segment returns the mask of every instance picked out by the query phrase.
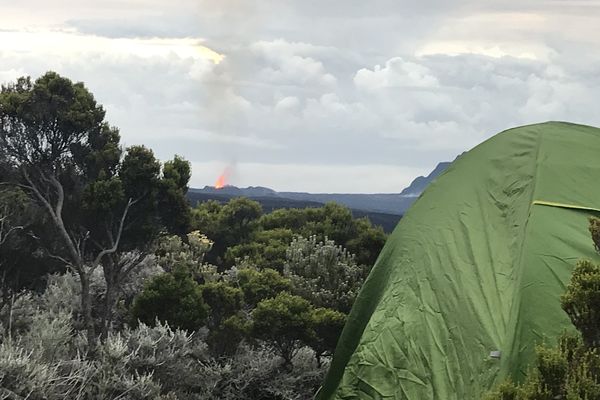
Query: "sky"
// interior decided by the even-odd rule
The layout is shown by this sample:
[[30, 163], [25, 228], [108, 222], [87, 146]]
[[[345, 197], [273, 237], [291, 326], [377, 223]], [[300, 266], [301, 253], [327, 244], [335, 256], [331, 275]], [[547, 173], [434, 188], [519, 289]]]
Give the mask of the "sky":
[[107, 120], [120, 129], [124, 145], [146, 144], [164, 161], [178, 153], [193, 164], [192, 187], [212, 185], [224, 170], [230, 171], [230, 183], [239, 186], [264, 186], [287, 191], [366, 193], [402, 191], [416, 176], [429, 173], [439, 161], [447, 161], [506, 128], [555, 119], [600, 126], [600, 1], [388, 0], [103, 0], [0, 0], [0, 83], [8, 83], [23, 75], [38, 77], [49, 69], [87, 85], [107, 111]]

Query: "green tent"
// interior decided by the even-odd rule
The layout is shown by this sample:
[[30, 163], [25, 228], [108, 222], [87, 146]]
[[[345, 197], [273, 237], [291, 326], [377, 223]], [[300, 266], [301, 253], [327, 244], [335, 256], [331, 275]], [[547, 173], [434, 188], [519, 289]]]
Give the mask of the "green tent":
[[588, 218], [599, 211], [600, 195], [600, 129], [573, 124], [552, 122], [517, 128], [502, 132], [461, 156], [426, 190], [405, 215], [389, 239], [358, 297], [339, 342], [327, 377], [318, 395], [318, 400], [333, 399], [478, 399], [491, 387], [509, 377], [520, 380], [535, 356], [535, 344], [543, 342], [550, 344], [566, 329], [573, 329], [566, 315], [560, 308], [560, 297], [578, 258], [598, 260], [588, 230]]

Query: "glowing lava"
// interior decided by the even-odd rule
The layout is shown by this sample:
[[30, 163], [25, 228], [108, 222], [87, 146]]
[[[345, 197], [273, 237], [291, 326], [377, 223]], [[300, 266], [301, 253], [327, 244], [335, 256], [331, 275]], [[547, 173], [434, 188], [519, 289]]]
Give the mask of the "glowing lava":
[[225, 174], [223, 174], [219, 176], [214, 186], [215, 186], [216, 189], [222, 189], [226, 184], [226, 178]]
[[218, 178], [214, 186], [217, 189], [221, 189], [228, 185], [229, 178], [230, 176], [231, 170], [228, 166]]

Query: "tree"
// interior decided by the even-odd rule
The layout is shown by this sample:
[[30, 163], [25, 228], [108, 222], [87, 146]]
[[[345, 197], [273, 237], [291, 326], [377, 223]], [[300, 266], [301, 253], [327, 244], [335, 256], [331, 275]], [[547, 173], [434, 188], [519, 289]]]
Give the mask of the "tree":
[[210, 331], [209, 336], [207, 340], [214, 354], [219, 356], [226, 353], [230, 354], [234, 351], [242, 336], [245, 329], [244, 319], [238, 315], [242, 308], [243, 300], [243, 292], [238, 288], [233, 287], [224, 282], [211, 282], [201, 286], [204, 302], [208, 305], [210, 310], [208, 315], [207, 324]]
[[23, 293], [22, 289], [29, 285], [40, 283], [44, 274], [50, 271], [52, 263], [41, 263], [34, 257], [37, 241], [28, 233], [31, 227], [36, 221], [36, 211], [23, 192], [17, 188], [0, 188], [0, 313], [5, 330], [10, 333], [12, 325], [12, 309], [17, 296]]
[[282, 357], [286, 366], [291, 366], [291, 362], [295, 354], [303, 344], [309, 342], [314, 335], [311, 325], [312, 319], [312, 307], [309, 302], [301, 297], [282, 292], [277, 297], [261, 301], [252, 312], [252, 319], [251, 332], [254, 337], [266, 341], [274, 347], [278, 355]]
[[247, 243], [242, 243], [228, 248], [225, 254], [224, 261], [225, 265], [233, 266], [243, 261], [253, 265], [259, 268], [267, 268], [276, 270], [282, 272], [285, 261], [286, 251], [294, 236], [292, 230], [281, 228], [267, 230], [256, 230]]
[[21, 230], [25, 229], [25, 225], [20, 224], [20, 219], [18, 213], [22, 215], [24, 212], [23, 208], [24, 204], [19, 197], [19, 192], [11, 192], [5, 191], [0, 192], [0, 246], [7, 244], [9, 240]]
[[168, 231], [177, 234], [187, 234], [191, 229], [191, 210], [189, 205], [185, 196], [188, 190], [188, 183], [191, 177], [191, 167], [189, 163], [179, 156], [175, 156], [173, 160], [165, 162], [163, 169], [163, 178], [161, 184], [161, 192], [158, 207], [162, 214], [162, 218]]
[[324, 356], [332, 356], [346, 321], [346, 315], [337, 311], [325, 308], [317, 308], [313, 310], [311, 317], [311, 326], [315, 333], [308, 342], [309, 346], [314, 350], [319, 369], [322, 365], [321, 358]]
[[[159, 209], [159, 200], [181, 204], [166, 188], [179, 187], [183, 196], [185, 172], [176, 179], [172, 170], [182, 170], [180, 161], [167, 168], [166, 179], [160, 176], [161, 166], [150, 150], [142, 146], [129, 147], [123, 156], [119, 132], [104, 120], [105, 112], [82, 83], [75, 83], [53, 72], [48, 72], [33, 83], [30, 78], [19, 78], [16, 83], [1, 87], [0, 96], [0, 163], [2, 184], [18, 187], [43, 210], [47, 218], [52, 238], [43, 241], [56, 244], [47, 249], [50, 256], [70, 266], [79, 276], [81, 287], [82, 316], [91, 352], [96, 345], [96, 327], [92, 314], [92, 299], [90, 295], [90, 275], [99, 267], [103, 267], [106, 284], [106, 291], [100, 327], [105, 335], [111, 322], [112, 309], [117, 299], [119, 282], [145, 257], [153, 241], [164, 226], [165, 206]], [[133, 251], [138, 257], [122, 257], [123, 253]]]
[[202, 293], [204, 301], [210, 308], [210, 315], [208, 321], [209, 328], [214, 328], [219, 327], [224, 320], [240, 311], [242, 307], [243, 297], [242, 291], [238, 288], [233, 287], [224, 282], [211, 282], [201, 286]]
[[356, 236], [348, 240], [345, 245], [349, 252], [356, 255], [356, 262], [360, 265], [364, 265], [370, 267], [374, 265], [387, 239], [385, 234], [382, 228], [373, 226], [367, 217], [355, 220], [356, 230]]
[[590, 348], [600, 348], [600, 267], [587, 260], [584, 260], [579, 262], [573, 273], [571, 280], [566, 292], [561, 298], [562, 307], [569, 316], [573, 324], [581, 334], [584, 344]]
[[281, 274], [274, 270], [268, 269], [260, 271], [250, 268], [244, 268], [237, 271], [235, 278], [235, 283], [239, 286], [243, 293], [245, 302], [250, 308], [254, 308], [263, 300], [276, 297], [279, 293], [291, 290], [291, 285], [289, 279], [284, 278]]
[[134, 300], [131, 310], [134, 323], [138, 320], [153, 327], [157, 320], [168, 324], [173, 327], [193, 332], [203, 326], [208, 315], [208, 307], [204, 301], [202, 289], [192, 278], [187, 270], [183, 268], [177, 268], [171, 273], [165, 273], [155, 277], [148, 283], [144, 289]]
[[155, 253], [158, 263], [165, 271], [169, 272], [173, 271], [176, 267], [187, 269], [197, 282], [202, 283], [219, 280], [219, 276], [215, 267], [203, 262], [206, 254], [213, 247], [213, 242], [205, 235], [197, 231], [192, 231], [184, 236], [172, 235], [164, 236], [159, 239]]
[[224, 266], [223, 258], [228, 248], [239, 244], [248, 242], [253, 232], [259, 228], [258, 221], [262, 213], [262, 208], [258, 202], [244, 198], [233, 198], [227, 203], [222, 205], [217, 202], [213, 201], [198, 204], [192, 213], [193, 229], [203, 232], [213, 239], [215, 243], [212, 249], [207, 255], [207, 261], [215, 264], [221, 267]]
[[[583, 259], [576, 266], [566, 292], [561, 297], [562, 308], [568, 315], [578, 332], [574, 333], [566, 333], [559, 339], [557, 347], [537, 346], [537, 357], [535, 368], [530, 371], [524, 384], [516, 385], [509, 381], [502, 384], [485, 397], [490, 400], [551, 400], [555, 399], [586, 400], [600, 399], [600, 266]], [[600, 219], [593, 217], [590, 221], [590, 230], [596, 249], [600, 252]]]
[[[70, 205], [71, 196], [65, 192], [65, 186], [71, 188], [79, 183], [77, 171], [99, 172], [92, 167], [98, 159], [100, 166], [110, 170], [118, 159], [104, 159], [88, 156], [102, 150], [93, 146], [97, 143], [89, 138], [103, 135], [110, 136], [113, 132], [103, 121], [105, 113], [82, 84], [74, 84], [54, 73], [48, 73], [33, 84], [29, 78], [20, 78], [16, 84], [2, 87], [0, 94], [0, 152], [7, 160], [5, 167], [10, 168], [11, 182], [23, 189], [46, 210], [62, 242], [66, 255], [54, 255], [73, 267], [80, 276], [82, 288], [82, 306], [89, 342], [95, 342], [94, 328], [91, 313], [91, 300], [89, 294], [89, 275], [83, 255], [86, 235], [69, 229], [67, 220], [63, 215], [64, 204]], [[93, 260], [92, 268], [96, 268], [104, 256], [114, 251], [112, 247], [99, 250]], [[125, 217], [130, 205], [121, 213]], [[121, 228], [116, 236], [120, 239]]]
[[367, 269], [356, 264], [354, 256], [349, 253], [342, 247], [336, 245], [332, 240], [319, 241], [314, 235], [308, 239], [302, 238], [294, 239], [288, 250], [286, 263], [284, 269], [284, 276], [291, 280], [294, 293], [307, 299], [317, 306], [331, 308], [342, 312], [348, 313], [361, 286], [368, 273]]
[[332, 240], [338, 244], [343, 246], [355, 254], [357, 263], [369, 266], [373, 265], [385, 242], [386, 236], [381, 227], [374, 227], [367, 218], [354, 219], [351, 210], [341, 205], [334, 203], [328, 203], [322, 207], [316, 208], [294, 209], [279, 209], [262, 216], [260, 220], [260, 225], [264, 230], [287, 229], [298, 235], [305, 237], [316, 236], [318, 240], [322, 241], [327, 239]]

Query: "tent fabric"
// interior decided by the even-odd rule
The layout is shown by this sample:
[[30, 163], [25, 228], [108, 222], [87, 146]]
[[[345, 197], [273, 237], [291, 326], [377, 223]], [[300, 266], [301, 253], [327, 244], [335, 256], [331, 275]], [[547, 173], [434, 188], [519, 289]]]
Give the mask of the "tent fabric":
[[598, 262], [588, 230], [588, 218], [600, 209], [600, 186], [596, 180], [600, 175], [600, 129], [560, 122], [550, 122], [503, 131], [460, 157], [432, 183], [404, 216], [390, 237], [359, 294], [340, 339], [328, 375], [316, 399], [480, 399], [483, 393], [507, 378], [521, 380], [535, 357], [535, 344], [552, 344], [565, 329], [574, 329], [560, 306], [560, 296], [564, 291], [577, 260], [585, 258]]

